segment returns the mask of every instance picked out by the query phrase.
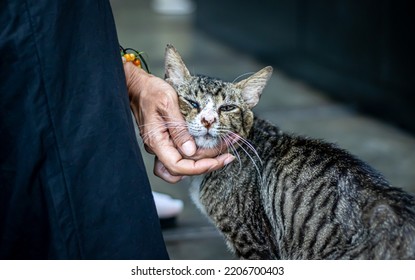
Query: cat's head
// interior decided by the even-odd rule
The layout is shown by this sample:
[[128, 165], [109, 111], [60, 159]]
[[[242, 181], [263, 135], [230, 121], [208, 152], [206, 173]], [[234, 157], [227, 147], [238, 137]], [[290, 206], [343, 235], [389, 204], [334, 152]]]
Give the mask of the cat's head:
[[233, 139], [240, 137], [247, 138], [250, 130], [253, 124], [253, 114], [251, 110], [258, 102], [261, 94], [266, 84], [272, 73], [272, 67], [266, 67], [256, 73], [245, 79], [236, 83], [226, 82], [221, 80], [199, 75], [191, 75], [178, 52], [173, 46], [167, 45], [165, 57], [165, 77], [167, 82], [174, 87], [178, 94], [179, 98], [180, 109], [186, 121], [188, 128], [190, 134], [194, 137], [196, 144], [199, 148], [212, 148], [220, 146], [224, 140], [226, 145]]

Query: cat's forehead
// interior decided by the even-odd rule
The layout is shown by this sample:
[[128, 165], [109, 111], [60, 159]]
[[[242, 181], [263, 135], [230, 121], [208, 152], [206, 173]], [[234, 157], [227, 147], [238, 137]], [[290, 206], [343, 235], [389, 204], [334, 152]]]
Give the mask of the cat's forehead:
[[193, 89], [196, 94], [201, 97], [209, 95], [215, 98], [219, 98], [224, 100], [231, 97], [236, 94], [233, 84], [231, 83], [205, 76], [199, 75], [198, 76], [194, 76], [193, 81]]
[[218, 79], [216, 79], [201, 75], [196, 75], [198, 76], [194, 76], [193, 83], [198, 86], [199, 90], [207, 92], [214, 94], [214, 92], [216, 89], [223, 88], [225, 85], [226, 84], [222, 81]]

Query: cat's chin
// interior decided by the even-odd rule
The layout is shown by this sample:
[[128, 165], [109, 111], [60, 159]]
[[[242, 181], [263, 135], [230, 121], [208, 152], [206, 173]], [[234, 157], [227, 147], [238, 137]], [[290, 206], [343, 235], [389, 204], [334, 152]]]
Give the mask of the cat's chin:
[[195, 137], [195, 142], [198, 148], [205, 149], [210, 149], [218, 147], [219, 143], [219, 142], [218, 138], [206, 135], [205, 136], [201, 136]]

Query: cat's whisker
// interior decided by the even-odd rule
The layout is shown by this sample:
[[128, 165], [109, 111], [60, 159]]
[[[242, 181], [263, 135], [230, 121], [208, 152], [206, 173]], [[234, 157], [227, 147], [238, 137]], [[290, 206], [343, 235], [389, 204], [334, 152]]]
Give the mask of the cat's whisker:
[[[160, 132], [160, 129], [164, 128], [168, 129], [175, 128], [186, 128], [188, 127], [184, 124], [182, 123], [169, 122], [165, 123], [161, 123], [154, 127], [150, 130], [142, 134], [141, 137], [144, 143], [145, 143], [156, 134]], [[183, 131], [177, 135], [176, 135], [175, 139], [172, 140], [176, 141], [181, 136], [186, 133], [186, 130]]]
[[245, 76], [251, 75], [255, 72], [247, 72], [249, 73], [245, 73], [240, 75], [233, 80], [232, 83], [234, 83], [239, 79]]
[[161, 115], [162, 118], [167, 122], [175, 122], [185, 124], [187, 123], [182, 119], [176, 118], [169, 116], [165, 115]]
[[[235, 137], [231, 136], [229, 132], [231, 131], [227, 130], [223, 130], [223, 132], [228, 132], [227, 134], [223, 136], [224, 141], [228, 148], [228, 152], [230, 150], [232, 151], [230, 152], [236, 156], [239, 163], [239, 169], [237, 175], [238, 173], [239, 175], [243, 168], [242, 167], [242, 161], [239, 153], [237, 147], [235, 147], [235, 142], [236, 144]], [[249, 155], [246, 151], [243, 152], [247, 153]], [[242, 150], [244, 150], [243, 147]]]
[[238, 173], [239, 175], [242, 170], [242, 164], [240, 156], [237, 150], [231, 140], [225, 135], [226, 136], [222, 136], [223, 141], [224, 141], [228, 148], [228, 152], [230, 151], [237, 159], [239, 163], [239, 169], [237, 175]]
[[184, 130], [182, 131], [178, 134], [174, 136], [173, 141], [173, 142], [178, 143], [176, 142], [181, 142], [180, 140], [184, 137], [186, 136], [187, 132]]
[[255, 155], [258, 159], [262, 167], [263, 163], [262, 160], [259, 155], [255, 148], [254, 147], [250, 142], [239, 135], [233, 132], [230, 132], [232, 135], [234, 137], [239, 141], [246, 145]]
[[[259, 163], [262, 167], [263, 163], [262, 160], [259, 155], [258, 153], [251, 143], [242, 137], [238, 134], [232, 131], [224, 129], [222, 129], [222, 132], [226, 132], [229, 136], [227, 137], [233, 138], [229, 141], [234, 142], [240, 142], [246, 146], [247, 148], [253, 152], [255, 157], [258, 158], [259, 162]], [[243, 150], [246, 152], [247, 152], [245, 149]]]
[[257, 164], [255, 160], [245, 148], [244, 149], [241, 143], [237, 142], [236, 143], [246, 154], [249, 158], [253, 164], [257, 172], [261, 182], [262, 182], [262, 176], [260, 168]]
[[[216, 150], [217, 154], [221, 154], [221, 149], [220, 145], [217, 146], [213, 148]], [[220, 138], [221, 140], [221, 137]]]
[[144, 128], [148, 126], [152, 126], [154, 127], [150, 130], [158, 129], [164, 127], [168, 129], [171, 128], [187, 128], [187, 126], [185, 123], [171, 122], [153, 122], [155, 123], [150, 123], [143, 125], [138, 126], [141, 128]]
[[145, 128], [151, 126], [156, 126], [155, 128], [165, 127], [167, 128], [176, 127], [180, 127], [187, 128], [187, 124], [185, 122], [175, 121], [159, 121], [157, 122], [153, 122], [140, 125], [137, 126], [140, 128]]
[[[141, 129], [140, 130], [141, 137], [144, 142], [148, 142], [146, 141], [151, 138], [156, 134], [166, 130], [170, 128], [163, 123], [161, 124], [155, 125], [153, 124], [150, 130], [146, 131], [145, 131], [144, 127]], [[170, 127], [172, 127], [171, 124]], [[144, 133], [143, 131], [144, 129]]]
[[[259, 176], [261, 182], [262, 184], [262, 178], [260, 165], [262, 168], [262, 161], [255, 148], [245, 139], [236, 133], [232, 131], [224, 129], [221, 129], [221, 132], [227, 133], [227, 136], [228, 140], [232, 147], [234, 147], [236, 151], [237, 150], [234, 145], [235, 144], [247, 155], [253, 164]], [[248, 151], [250, 150], [254, 155], [253, 155]], [[246, 150], [243, 146], [247, 146]]]
[[150, 126], [159, 125], [165, 125], [165, 122], [160, 121], [158, 122], [154, 122], [143, 124], [137, 126], [140, 128], [142, 128]]

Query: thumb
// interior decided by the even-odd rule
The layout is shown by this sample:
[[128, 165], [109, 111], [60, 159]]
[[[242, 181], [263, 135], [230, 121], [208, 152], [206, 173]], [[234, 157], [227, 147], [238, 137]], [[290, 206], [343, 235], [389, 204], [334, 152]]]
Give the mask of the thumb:
[[[184, 155], [189, 157], [194, 155], [196, 152], [196, 145], [192, 137], [189, 132], [185, 121], [182, 115], [178, 106], [172, 106], [167, 113], [166, 121], [169, 125], [167, 126], [172, 140], [175, 145]], [[175, 120], [172, 123], [171, 120]]]

